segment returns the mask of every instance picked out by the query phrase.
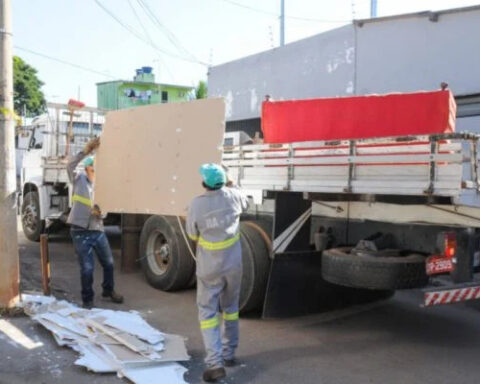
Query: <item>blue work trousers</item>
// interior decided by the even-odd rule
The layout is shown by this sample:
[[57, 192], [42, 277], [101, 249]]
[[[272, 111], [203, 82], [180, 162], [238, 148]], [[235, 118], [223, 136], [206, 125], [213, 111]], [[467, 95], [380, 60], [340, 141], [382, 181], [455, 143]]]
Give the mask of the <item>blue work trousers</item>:
[[114, 290], [113, 262], [113, 258], [110, 246], [107, 238], [104, 232], [99, 231], [72, 229], [71, 232], [74, 248], [79, 260], [81, 275], [81, 291], [82, 299], [84, 303], [92, 302], [94, 297], [93, 284], [94, 265], [95, 265], [93, 253], [95, 252], [99, 261], [103, 268], [103, 284], [102, 282], [103, 293], [109, 294]]

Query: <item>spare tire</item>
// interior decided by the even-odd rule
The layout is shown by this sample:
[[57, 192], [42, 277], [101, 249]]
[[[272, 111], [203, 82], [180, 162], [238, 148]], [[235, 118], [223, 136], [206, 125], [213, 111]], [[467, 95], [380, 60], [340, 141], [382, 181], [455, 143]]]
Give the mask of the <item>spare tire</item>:
[[142, 229], [140, 239], [140, 250], [141, 266], [149, 284], [156, 288], [166, 291], [174, 291], [186, 288], [191, 284], [193, 276], [195, 272], [195, 262], [189, 251], [186, 243], [180, 230], [176, 217], [172, 216], [162, 216], [154, 215], [147, 219]]
[[391, 290], [424, 287], [428, 282], [428, 277], [425, 270], [425, 256], [413, 253], [403, 256], [392, 256], [370, 255], [366, 252], [358, 253], [351, 252], [353, 247], [343, 247], [325, 250], [322, 255], [322, 277], [327, 281], [331, 283], [348, 287], [359, 288], [364, 288], [376, 290]]

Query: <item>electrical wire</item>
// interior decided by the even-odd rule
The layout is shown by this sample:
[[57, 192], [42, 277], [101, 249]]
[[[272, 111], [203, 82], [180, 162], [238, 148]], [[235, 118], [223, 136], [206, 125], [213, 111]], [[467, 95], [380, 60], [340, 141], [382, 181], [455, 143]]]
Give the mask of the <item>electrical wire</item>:
[[[322, 23], [343, 23], [348, 22], [351, 20], [343, 19], [345, 20], [323, 19], [314, 18], [295, 16], [290, 16], [286, 15], [285, 18], [290, 19], [309, 22]], [[259, 13], [279, 18], [280, 14], [270, 11], [268, 11], [253, 7], [237, 2], [233, 0], [220, 0], [222, 1], [238, 7], [250, 10]]]
[[[137, 20], [143, 30], [146, 37], [149, 40], [151, 44], [154, 44], [153, 40], [150, 35], [145, 25], [144, 25], [131, 1], [132, 0], [128, 0], [129, 5]], [[174, 77], [173, 73], [172, 72], [166, 63], [162, 58], [160, 54], [158, 56], [158, 61], [160, 61], [165, 68], [173, 79]], [[160, 76], [160, 73], [157, 75]]]
[[155, 44], [145, 39], [142, 35], [137, 32], [130, 26], [117, 17], [117, 16], [106, 7], [98, 0], [93, 1], [106, 13], [125, 29], [134, 36], [141, 41], [160, 52], [161, 52], [171, 57], [190, 62], [206, 66], [207, 64], [198, 60], [191, 59], [168, 51], [159, 47]]
[[159, 19], [152, 10], [148, 4], [145, 0], [137, 0], [137, 3], [141, 6], [145, 13], [150, 19], [155, 26], [162, 32], [176, 49], [196, 61], [199, 61], [194, 55], [183, 46], [173, 32], [168, 29]]
[[130, 7], [134, 15], [144, 32], [145, 36], [149, 41], [152, 44], [154, 44], [152, 39], [148, 32], [147, 28], [145, 26], [142, 22], [136, 10], [131, 1], [132, 0], [127, 0]]
[[14, 48], [25, 52], [45, 58], [54, 61], [79, 69], [99, 75], [100, 75], [114, 79], [119, 78], [103, 72], [99, 71], [73, 63], [57, 58], [38, 52], [23, 47], [17, 46], [15, 44]]

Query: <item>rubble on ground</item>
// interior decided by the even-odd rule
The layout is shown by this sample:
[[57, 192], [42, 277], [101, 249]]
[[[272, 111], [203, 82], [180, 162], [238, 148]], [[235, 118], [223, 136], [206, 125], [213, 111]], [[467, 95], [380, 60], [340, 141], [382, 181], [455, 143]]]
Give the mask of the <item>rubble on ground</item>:
[[96, 308], [89, 310], [80, 308], [66, 301], [47, 296], [23, 294], [22, 299], [22, 305], [26, 314], [50, 331], [59, 346], [66, 346], [81, 354], [74, 364], [86, 367], [90, 371], [100, 373], [115, 373], [120, 377], [125, 377], [137, 384], [149, 384], [153, 382], [173, 384], [186, 384], [183, 377], [187, 369], [177, 362], [189, 360], [184, 338], [177, 335], [165, 334], [150, 326], [138, 313], [133, 311], [127, 312]]

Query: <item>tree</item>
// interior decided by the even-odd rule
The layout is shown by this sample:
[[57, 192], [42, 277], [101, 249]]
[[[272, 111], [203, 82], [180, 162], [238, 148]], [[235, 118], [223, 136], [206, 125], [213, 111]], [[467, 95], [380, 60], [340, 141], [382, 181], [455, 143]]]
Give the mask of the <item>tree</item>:
[[202, 81], [199, 81], [198, 85], [195, 90], [195, 93], [196, 99], [202, 99], [207, 97], [207, 84], [205, 81], [201, 80]]
[[13, 61], [14, 85], [14, 106], [15, 112], [19, 115], [23, 115], [25, 109], [27, 116], [37, 115], [43, 112], [45, 107], [45, 100], [44, 95], [41, 89], [44, 83], [37, 77], [37, 70], [28, 64], [19, 57], [14, 56]]

